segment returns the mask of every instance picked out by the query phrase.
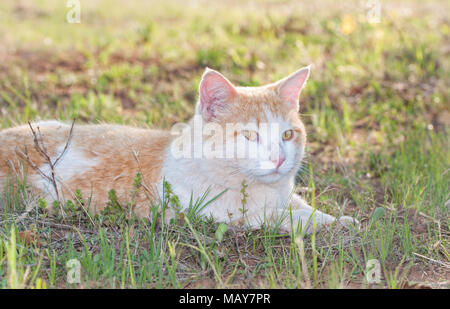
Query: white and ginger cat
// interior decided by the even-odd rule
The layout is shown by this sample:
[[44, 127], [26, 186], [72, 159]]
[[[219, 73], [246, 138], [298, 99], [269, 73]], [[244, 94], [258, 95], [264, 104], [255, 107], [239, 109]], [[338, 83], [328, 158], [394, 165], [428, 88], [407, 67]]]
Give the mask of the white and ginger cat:
[[[195, 116], [176, 136], [171, 132], [108, 124], [90, 125], [74, 125], [72, 133], [70, 125], [55, 121], [45, 121], [32, 124], [34, 134], [28, 125], [7, 129], [0, 132], [0, 185], [3, 190], [7, 176], [21, 177], [21, 164], [25, 166], [27, 183], [51, 205], [57, 199], [72, 199], [76, 189], [80, 190], [84, 198], [89, 197], [91, 211], [103, 210], [108, 201], [108, 191], [115, 189], [118, 201], [124, 206], [132, 197], [135, 201], [134, 212], [141, 217], [150, 216], [150, 206], [161, 198], [164, 180], [170, 184], [173, 192], [178, 196], [182, 210], [186, 210], [192, 197], [194, 201], [209, 190], [208, 199], [226, 191], [201, 211], [204, 215], [215, 217], [216, 221], [234, 224], [244, 222], [247, 227], [258, 228], [262, 225], [279, 224], [281, 230], [288, 232], [301, 228], [303, 232], [311, 232], [313, 219], [317, 228], [335, 222], [336, 218], [311, 207], [295, 192], [295, 176], [304, 155], [306, 139], [305, 127], [299, 117], [299, 94], [309, 76], [310, 67], [306, 67], [277, 82], [261, 87], [236, 87], [217, 71], [206, 69], [199, 86], [199, 96]], [[357, 220], [343, 215], [336, 221], [344, 225], [357, 224]], [[138, 172], [142, 175], [141, 187], [137, 194], [133, 187], [133, 181]], [[242, 212], [243, 182], [246, 186], [247, 201]], [[38, 151], [36, 142], [44, 146], [49, 158]], [[52, 170], [48, 159], [55, 164]]]

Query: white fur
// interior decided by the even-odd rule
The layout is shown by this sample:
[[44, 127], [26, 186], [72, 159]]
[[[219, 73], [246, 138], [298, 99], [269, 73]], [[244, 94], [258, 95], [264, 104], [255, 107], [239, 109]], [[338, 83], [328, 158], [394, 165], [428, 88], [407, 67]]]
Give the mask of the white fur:
[[[96, 160], [87, 158], [77, 148], [75, 144], [71, 143], [57, 163], [55, 167], [55, 178], [57, 182], [57, 186], [58, 192], [62, 192], [61, 187], [73, 177], [78, 174], [83, 174], [98, 163]], [[56, 191], [51, 181], [47, 178], [39, 174], [30, 176], [31, 183], [39, 189], [49, 194], [46, 198], [49, 201], [57, 200]], [[39, 167], [41, 172], [51, 178], [52, 177], [50, 164], [45, 163]], [[57, 155], [51, 158], [53, 163], [64, 151], [65, 143], [58, 146]], [[38, 125], [43, 126], [40, 122]]]

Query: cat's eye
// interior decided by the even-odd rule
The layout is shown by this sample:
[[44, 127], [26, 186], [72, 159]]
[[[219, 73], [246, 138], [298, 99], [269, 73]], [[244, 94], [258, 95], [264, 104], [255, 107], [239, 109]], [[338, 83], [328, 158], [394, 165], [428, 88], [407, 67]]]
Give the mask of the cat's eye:
[[259, 134], [255, 131], [251, 130], [243, 130], [241, 133], [250, 141], [255, 141], [257, 139], [258, 135]]
[[292, 139], [294, 135], [294, 131], [292, 130], [287, 130], [283, 132], [282, 137], [283, 141], [288, 141]]

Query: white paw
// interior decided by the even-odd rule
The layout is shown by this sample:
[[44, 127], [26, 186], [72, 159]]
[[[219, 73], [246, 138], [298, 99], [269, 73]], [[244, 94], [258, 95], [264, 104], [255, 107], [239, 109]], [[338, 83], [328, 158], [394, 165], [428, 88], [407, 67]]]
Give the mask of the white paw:
[[356, 219], [349, 216], [342, 216], [337, 219], [337, 223], [342, 226], [347, 228], [352, 227], [356, 227], [358, 230], [360, 226], [360, 225], [359, 221]]

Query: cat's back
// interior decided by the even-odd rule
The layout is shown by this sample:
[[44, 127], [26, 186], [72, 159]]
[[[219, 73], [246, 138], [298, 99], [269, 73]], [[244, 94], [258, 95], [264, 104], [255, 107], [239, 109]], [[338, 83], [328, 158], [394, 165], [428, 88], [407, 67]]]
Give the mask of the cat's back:
[[39, 188], [45, 186], [45, 181], [38, 170], [49, 173], [49, 161], [55, 163], [56, 173], [59, 179], [70, 187], [88, 190], [96, 186], [98, 192], [118, 186], [127, 187], [132, 184], [133, 178], [138, 171], [146, 176], [149, 182], [157, 182], [159, 177], [165, 151], [171, 140], [171, 132], [119, 125], [104, 124], [88, 125], [75, 125], [54, 121], [43, 121], [0, 131], [0, 185], [4, 182], [6, 175], [12, 173], [18, 175], [22, 164], [28, 165], [26, 170], [30, 180]]
[[11, 159], [11, 154], [24, 151], [31, 155], [36, 146], [40, 146], [48, 153], [50, 157], [59, 154], [69, 143], [68, 147], [91, 153], [115, 153], [126, 152], [130, 150], [139, 151], [147, 151], [151, 149], [154, 151], [162, 150], [167, 146], [171, 138], [170, 132], [157, 130], [120, 125], [108, 124], [74, 125], [73, 128], [70, 124], [57, 121], [43, 121], [6, 129], [0, 131], [0, 160]]

